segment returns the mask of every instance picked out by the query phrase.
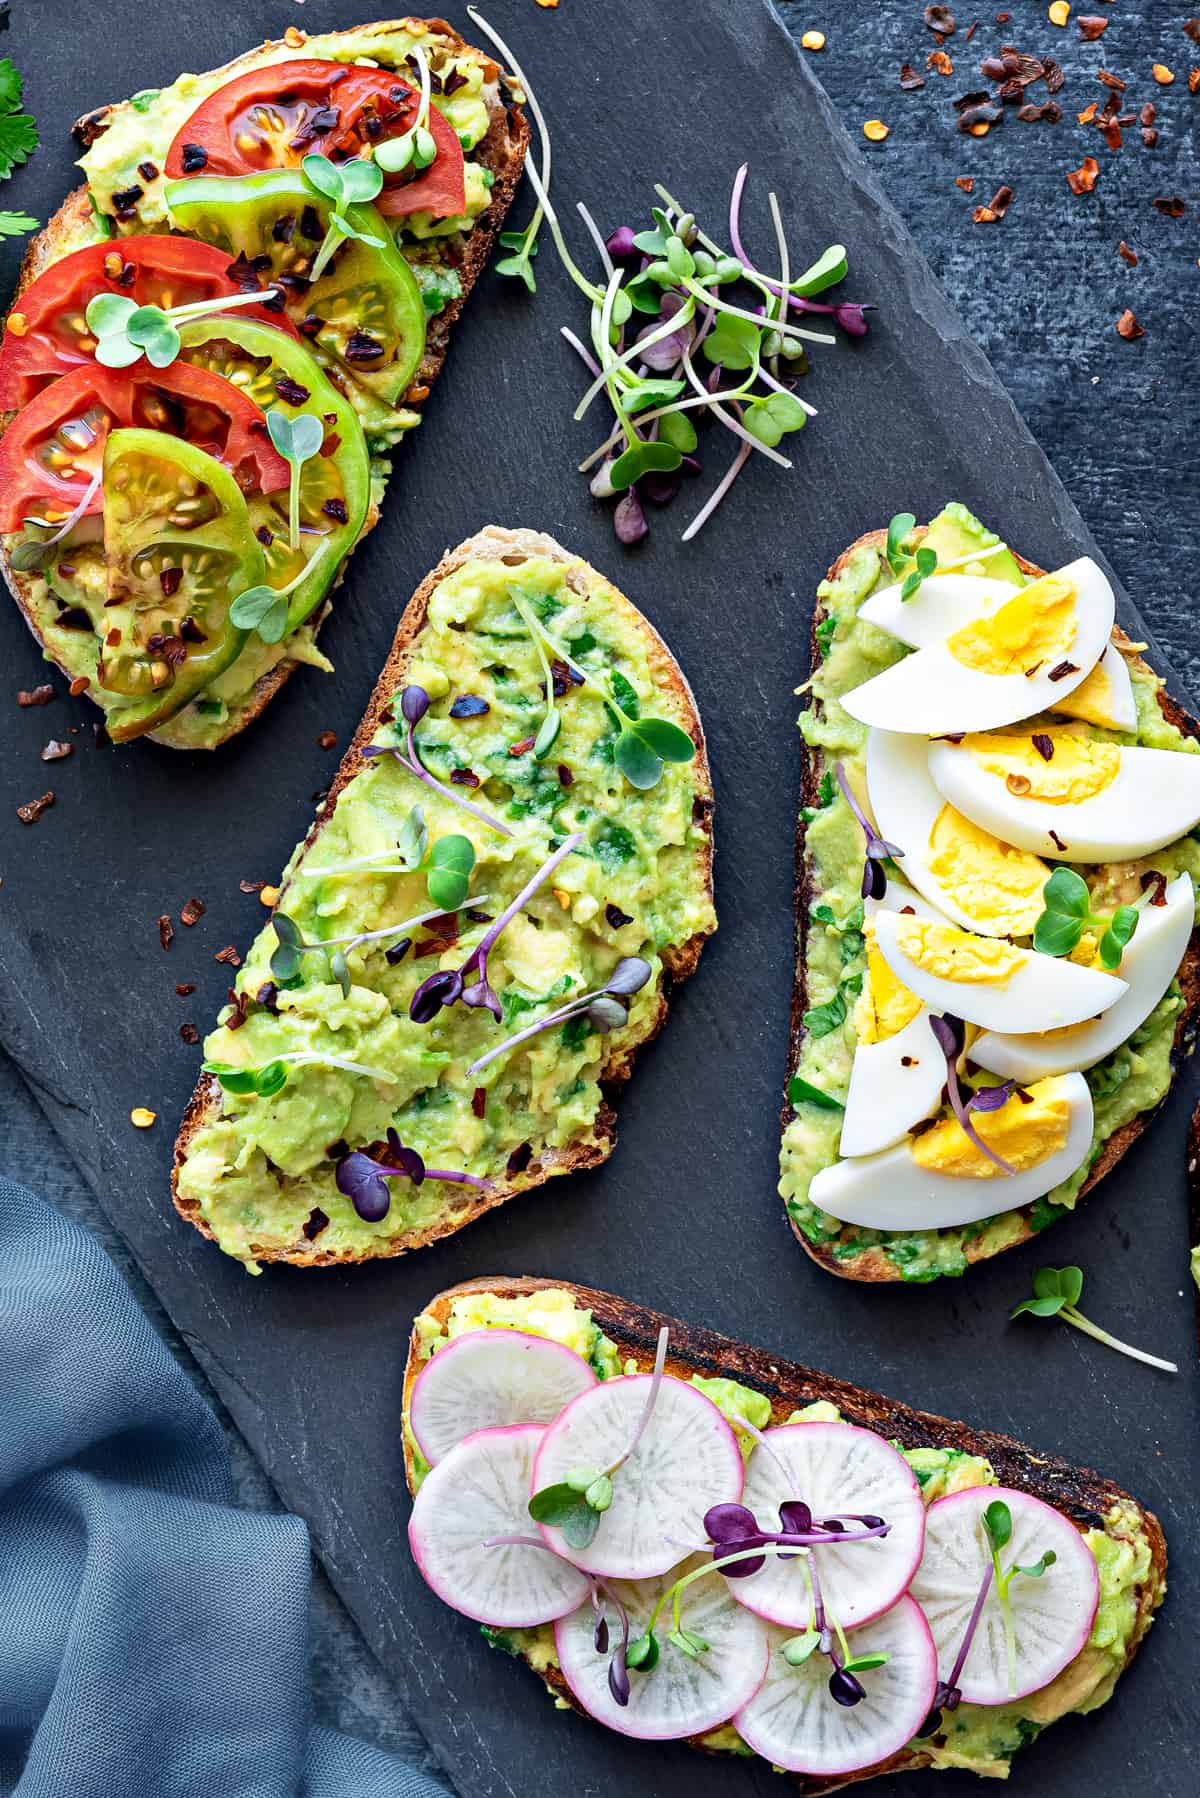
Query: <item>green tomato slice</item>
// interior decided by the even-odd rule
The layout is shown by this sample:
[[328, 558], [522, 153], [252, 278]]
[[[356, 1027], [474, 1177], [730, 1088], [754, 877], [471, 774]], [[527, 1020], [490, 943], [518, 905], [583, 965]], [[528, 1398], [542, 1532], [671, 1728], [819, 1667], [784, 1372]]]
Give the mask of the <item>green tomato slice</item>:
[[201, 449], [166, 434], [143, 428], [110, 431], [105, 447], [103, 473], [107, 594], [97, 675], [99, 700], [114, 702], [108, 716], [108, 734], [122, 742], [154, 729], [182, 709], [237, 657], [247, 637], [228, 618], [235, 595], [264, 581], [264, 556], [251, 528], [246, 501], [231, 472]]
[[288, 312], [307, 341], [356, 388], [391, 407], [401, 399], [418, 368], [425, 346], [426, 312], [415, 277], [394, 243], [388, 225], [371, 204], [350, 205], [343, 216], [360, 236], [343, 239], [315, 284], [307, 278], [325, 236], [333, 204], [310, 185], [300, 170], [281, 169], [242, 177], [194, 177], [165, 184], [165, 199], [175, 228], [227, 250], [237, 261], [245, 257], [248, 277], [264, 284], [275, 277], [285, 289]]
[[290, 548], [288, 489], [248, 499], [251, 526], [264, 551], [267, 584], [277, 589], [299, 582], [289, 596], [288, 631], [297, 628], [320, 604], [362, 530], [370, 504], [370, 464], [365, 438], [353, 407], [334, 386], [310, 351], [271, 326], [225, 314], [195, 321], [181, 327], [181, 358], [228, 379], [264, 411], [278, 410], [290, 419], [309, 412], [320, 418], [326, 430], [321, 452], [303, 463], [300, 473], [300, 547]]

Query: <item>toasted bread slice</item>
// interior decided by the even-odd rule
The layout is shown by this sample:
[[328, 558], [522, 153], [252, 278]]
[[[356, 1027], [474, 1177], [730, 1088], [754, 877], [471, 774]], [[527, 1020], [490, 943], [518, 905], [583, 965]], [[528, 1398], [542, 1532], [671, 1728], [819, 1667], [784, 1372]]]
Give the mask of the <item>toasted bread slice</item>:
[[[803, 1019], [809, 1005], [806, 971], [810, 908], [813, 898], [812, 868], [806, 850], [806, 827], [800, 810], [795, 843], [794, 903], [797, 929], [797, 952], [790, 1010], [788, 1073], [795, 1071], [805, 1034]], [[872, 1283], [901, 1281], [905, 1276], [880, 1245], [865, 1248], [847, 1259], [837, 1252], [847, 1239], [862, 1233], [846, 1225], [837, 1237], [824, 1242], [812, 1242], [788, 1213], [793, 1232], [811, 1257], [828, 1272], [843, 1278]], [[1200, 1009], [1200, 929], [1197, 925], [1176, 978], [1185, 1002], [1177, 1017], [1172, 1056], [1173, 1073], [1193, 1050]], [[1139, 1113], [1107, 1138], [1077, 1197], [1079, 1203], [1115, 1167], [1154, 1117], [1158, 1106]], [[969, 1236], [962, 1246], [966, 1262], [974, 1263], [1027, 1241], [1038, 1232], [1028, 1205], [1012, 1214], [1016, 1224], [1006, 1240], [994, 1247], [985, 1235]], [[802, 742], [801, 808], [815, 806], [826, 761], [823, 754]], [[1200, 724], [1160, 685], [1157, 696], [1164, 719], [1186, 737], [1200, 738]], [[844, 551], [829, 569], [828, 580], [835, 580], [859, 548], [868, 547], [884, 554], [887, 532], [882, 530], [865, 533]], [[1154, 671], [1133, 649], [1127, 633], [1115, 625], [1112, 641], [1125, 652], [1126, 662], [1152, 675]], [[820, 602], [815, 608], [810, 637], [810, 665], [814, 670], [821, 660], [817, 632], [826, 611]], [[1046, 571], [1012, 551], [1022, 571], [1032, 579]], [[785, 1130], [794, 1113], [786, 1096], [780, 1122]]]
[[[453, 328], [487, 262], [515, 196], [530, 139], [529, 126], [519, 105], [505, 105], [498, 88], [489, 105], [490, 125], [486, 136], [470, 154], [494, 176], [490, 202], [463, 240], [461, 259], [456, 264], [462, 292], [429, 320], [424, 354], [405, 404], [419, 412], [444, 363]], [[15, 310], [28, 286], [54, 262], [94, 239], [94, 218], [86, 184], [74, 190], [27, 247], [12, 305]], [[206, 740], [202, 747], [218, 747], [253, 722], [302, 662], [283, 653], [231, 709], [222, 733]], [[45, 647], [32, 604], [33, 577], [12, 567], [9, 555], [0, 543], [0, 571], [36, 639]], [[131, 108], [129, 100], [98, 107], [78, 120], [73, 130], [85, 151]], [[219, 72], [233, 79], [264, 55], [282, 49], [284, 40], [268, 40], [225, 65]], [[404, 21], [385, 21], [369, 26], [321, 35], [323, 43], [402, 29]], [[170, 747], [201, 747], [173, 727], [174, 719], [149, 735]], [[427, 20], [452, 53], [470, 46], [444, 19]], [[299, 630], [310, 649], [331, 606], [328, 598]], [[372, 505], [362, 535], [378, 521], [378, 509]], [[289, 28], [288, 48], [299, 48], [296, 38], [295, 28]], [[344, 563], [336, 584], [344, 577]]]
[[[542, 532], [489, 526], [451, 550], [419, 586], [407, 606], [368, 707], [303, 844], [293, 856], [279, 902], [284, 907], [299, 864], [330, 822], [341, 794], [366, 766], [359, 752], [379, 728], [419, 648], [431, 598], [446, 578], [471, 560], [499, 561], [515, 569], [531, 558], [547, 558], [566, 567], [568, 586], [603, 580], [585, 563]], [[695, 741], [697, 754], [691, 764], [693, 877], [710, 921], [684, 940], [665, 944], [659, 951], [667, 987], [674, 987], [694, 973], [705, 941], [716, 925], [712, 913], [712, 783], [700, 717], [689, 685], [662, 638], [628, 599], [604, 582], [605, 597], [640, 634], [658, 701]], [[602, 1163], [615, 1147], [615, 1112], [605, 1096], [594, 1120], [590, 1140], [564, 1149], [547, 1149], [519, 1170], [498, 1170], [489, 1190], [463, 1200], [453, 1212], [425, 1228], [376, 1239], [366, 1252], [332, 1252], [298, 1230], [295, 1240], [272, 1247], [250, 1242], [246, 1259], [315, 1266], [404, 1253], [459, 1230], [486, 1211], [551, 1178]], [[216, 1078], [202, 1075], [184, 1116], [176, 1143], [172, 1190], [179, 1213], [215, 1241], [216, 1234], [180, 1179], [196, 1134], [221, 1115], [223, 1095]], [[604, 1040], [607, 1053], [597, 1077], [605, 1095], [612, 1095], [631, 1074], [636, 1050], [661, 1030], [668, 1008], [667, 990], [660, 986], [637, 1040], [626, 1030]]]
[[[773, 1424], [783, 1423], [796, 1410], [822, 1400], [834, 1405], [844, 1420], [871, 1430], [903, 1449], [948, 1450], [987, 1461], [1000, 1485], [1024, 1491], [1051, 1505], [1081, 1531], [1100, 1530], [1123, 1541], [1140, 1538], [1146, 1547], [1146, 1573], [1131, 1592], [1132, 1616], [1122, 1672], [1146, 1635], [1165, 1590], [1167, 1549], [1158, 1519], [1114, 1482], [1087, 1468], [1075, 1467], [1057, 1455], [1040, 1453], [1009, 1437], [923, 1412], [699, 1326], [673, 1319], [601, 1290], [540, 1278], [502, 1276], [469, 1280], [439, 1293], [426, 1307], [418, 1324], [445, 1327], [455, 1299], [482, 1292], [511, 1299], [546, 1290], [565, 1290], [616, 1348], [619, 1366], [633, 1362], [640, 1373], [653, 1366], [658, 1335], [664, 1323], [670, 1330], [666, 1371], [680, 1378], [729, 1378], [768, 1398]], [[795, 1776], [795, 1785], [812, 1798], [877, 1775], [952, 1763], [940, 1760], [940, 1737], [928, 1746], [916, 1745], [884, 1763], [847, 1777]], [[1041, 1726], [1053, 1720], [1051, 1696], [1076, 1691], [1070, 1677], [1091, 1650], [1087, 1648], [1051, 1685], [1024, 1702], [1039, 1709]], [[405, 1417], [413, 1384], [429, 1353], [429, 1329], [414, 1326], [404, 1381]], [[538, 1672], [558, 1700], [579, 1710], [555, 1662], [538, 1659]], [[405, 1467], [410, 1493], [419, 1485], [420, 1470], [411, 1431], [405, 1430]], [[521, 1639], [537, 1632], [505, 1631], [506, 1645], [529, 1660]], [[1007, 1764], [975, 1768], [1007, 1774]], [[693, 1745], [713, 1749], [713, 1744], [699, 1739]]]

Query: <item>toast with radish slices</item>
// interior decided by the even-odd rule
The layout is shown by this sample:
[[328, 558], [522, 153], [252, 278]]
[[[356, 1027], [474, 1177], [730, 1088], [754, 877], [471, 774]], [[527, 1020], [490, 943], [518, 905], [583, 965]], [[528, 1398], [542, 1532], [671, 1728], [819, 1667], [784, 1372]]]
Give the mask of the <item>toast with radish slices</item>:
[[[1192, 821], [1200, 788], [1198, 726], [1111, 617], [1112, 589], [1088, 557], [1049, 577], [955, 504], [901, 537], [870, 531], [839, 555], [820, 589], [812, 626], [810, 698], [801, 718], [802, 778], [795, 870], [796, 952], [779, 1186], [795, 1236], [825, 1271], [857, 1281], [930, 1281], [1026, 1242], [1092, 1192], [1147, 1127], [1193, 1042], [1200, 1005], [1200, 942], [1193, 921], [1200, 862]], [[1072, 580], [1078, 664], [1053, 650], [1024, 669], [1027, 697], [989, 714], [979, 637], [1001, 605], [1027, 609], [1013, 627], [1047, 632]], [[928, 950], [1001, 958], [973, 991], [931, 976]], [[1079, 897], [1078, 929], [1054, 942], [1039, 931], [1051, 876]], [[1117, 914], [1134, 928], [1127, 947], [1102, 961], [1106, 921]], [[1038, 991], [1047, 1016], [1025, 1022], [1022, 981]], [[1144, 797], [1122, 797], [1115, 830], [1111, 802], [1127, 775]], [[1165, 789], [1169, 821], [1154, 829], [1155, 783]], [[945, 650], [974, 629], [962, 658], [977, 665], [965, 671]], [[922, 575], [915, 556], [936, 542], [937, 566]], [[1085, 764], [1091, 772], [1078, 790], [1070, 779]], [[1056, 781], [1052, 805], [1037, 799]]]
[[1104, 1703], [1143, 1640], [1165, 1591], [1166, 1546], [1156, 1517], [1110, 1480], [997, 1434], [929, 1414], [595, 1289], [532, 1277], [473, 1279], [437, 1294], [415, 1321], [404, 1382], [405, 1466], [414, 1504], [409, 1537], [419, 1569], [438, 1597], [481, 1623], [488, 1640], [533, 1665], [557, 1700], [623, 1734], [743, 1756], [758, 1753], [817, 1795], [883, 1772], [956, 1766], [1003, 1778], [1017, 1749], [1062, 1715]]

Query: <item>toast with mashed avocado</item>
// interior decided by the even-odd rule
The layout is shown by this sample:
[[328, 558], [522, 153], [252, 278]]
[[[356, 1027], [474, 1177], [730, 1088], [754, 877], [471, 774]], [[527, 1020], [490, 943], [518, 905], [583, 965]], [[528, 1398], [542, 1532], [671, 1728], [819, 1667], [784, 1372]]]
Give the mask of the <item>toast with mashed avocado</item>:
[[955, 503], [923, 529], [906, 514], [845, 550], [818, 591], [807, 707], [800, 717], [803, 773], [796, 867], [797, 955], [779, 1185], [795, 1235], [828, 1272], [864, 1281], [930, 1281], [1026, 1241], [1075, 1207], [1136, 1141], [1168, 1091], [1180, 1059], [1191, 1050], [1200, 992], [1194, 894], [1200, 877], [1198, 728], [1112, 617], [1112, 588], [1088, 557], [1047, 576]]
[[[446, 356], [451, 330], [486, 263], [520, 179], [530, 134], [519, 105], [505, 103], [497, 63], [440, 20], [404, 19], [309, 36], [297, 28], [220, 68], [92, 111], [76, 125], [85, 180], [30, 245], [0, 346], [0, 490], [0, 567], [44, 654], [101, 706], [117, 741], [145, 734], [176, 748], [214, 748], [251, 722], [301, 662], [330, 671], [315, 639], [356, 542], [377, 520], [395, 449], [413, 429]], [[137, 442], [111, 441], [126, 427], [140, 431]]]
[[[490, 1644], [526, 1661], [557, 1701], [629, 1736], [687, 1740], [710, 1753], [763, 1757], [815, 1795], [885, 1772], [954, 1768], [1006, 1778], [1014, 1755], [1059, 1718], [1106, 1704], [1145, 1636], [1165, 1593], [1166, 1545], [1155, 1515], [1109, 1479], [1003, 1436], [929, 1414], [604, 1292], [548, 1279], [487, 1277], [441, 1291], [415, 1320], [404, 1382], [405, 1470], [414, 1505], [409, 1538], [420, 1571], [441, 1599], [479, 1621]], [[553, 1485], [573, 1458], [604, 1486], [585, 1486], [582, 1468]], [[625, 1578], [634, 1563], [666, 1570]], [[623, 1431], [636, 1418], [632, 1449]]]
[[649, 621], [596, 571], [539, 532], [488, 527], [449, 553], [413, 595], [364, 718], [311, 829], [287, 865], [272, 918], [252, 945], [215, 1031], [177, 1143], [173, 1193], [180, 1213], [252, 1270], [268, 1259], [315, 1266], [401, 1253], [449, 1234], [517, 1193], [606, 1159], [615, 1144], [610, 1094], [629, 1076], [637, 1049], [663, 1026], [669, 989], [692, 973], [715, 920], [712, 898], [712, 789], [700, 720], [685, 677]]

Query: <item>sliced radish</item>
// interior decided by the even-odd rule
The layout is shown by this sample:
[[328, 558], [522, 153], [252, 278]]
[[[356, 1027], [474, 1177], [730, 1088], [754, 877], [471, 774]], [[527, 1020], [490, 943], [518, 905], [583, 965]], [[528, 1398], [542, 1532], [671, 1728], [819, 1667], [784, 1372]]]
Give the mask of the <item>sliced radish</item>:
[[970, 1647], [956, 1682], [965, 1702], [996, 1706], [1043, 1688], [1079, 1654], [1089, 1638], [1099, 1599], [1099, 1579], [1096, 1561], [1080, 1533], [1057, 1510], [1022, 1492], [996, 1487], [977, 1487], [950, 1495], [929, 1506], [925, 1551], [910, 1591], [924, 1610], [937, 1647], [940, 1675], [949, 1680], [992, 1556], [981, 1518], [986, 1507], [999, 1499], [1007, 1505], [1012, 1519], [1012, 1537], [999, 1554], [1002, 1567], [1036, 1565], [1048, 1550], [1058, 1558], [1039, 1578], [1017, 1574], [1007, 1588], [1016, 1645], [1016, 1691], [1011, 1690], [1003, 1614], [994, 1581], [988, 1591]]
[[849, 1774], [885, 1761], [913, 1739], [931, 1709], [936, 1688], [937, 1664], [933, 1641], [919, 1607], [906, 1596], [883, 1615], [855, 1632], [849, 1642], [854, 1659], [887, 1654], [887, 1662], [856, 1675], [866, 1695], [853, 1707], [840, 1706], [829, 1691], [831, 1660], [817, 1652], [796, 1668], [789, 1664], [781, 1650], [790, 1638], [787, 1629], [769, 1628], [770, 1654], [766, 1677], [755, 1696], [734, 1718], [734, 1726], [749, 1746], [775, 1765], [789, 1771], [831, 1776]]
[[468, 1434], [516, 1423], [548, 1424], [578, 1395], [597, 1383], [596, 1375], [580, 1356], [559, 1342], [504, 1328], [472, 1331], [453, 1339], [431, 1357], [413, 1385], [408, 1418], [422, 1455], [432, 1466]]
[[[814, 1521], [844, 1520], [848, 1531], [863, 1527], [848, 1520], [862, 1515], [881, 1517], [891, 1528], [886, 1536], [839, 1545], [821, 1544], [811, 1550], [827, 1612], [845, 1628], [856, 1627], [887, 1610], [908, 1587], [921, 1556], [925, 1527], [925, 1509], [914, 1474], [898, 1451], [870, 1430], [839, 1422], [808, 1422], [770, 1428], [754, 1450], [747, 1469], [742, 1501], [765, 1531], [779, 1529], [779, 1504], [800, 1498], [810, 1507]], [[733, 1581], [735, 1598], [768, 1620], [795, 1630], [809, 1626], [810, 1588], [803, 1560], [770, 1556], [760, 1571]]]
[[[544, 1432], [540, 1425], [517, 1425], [477, 1432], [449, 1451], [424, 1480], [415, 1499], [408, 1531], [412, 1552], [423, 1577], [443, 1601], [466, 1616], [497, 1627], [527, 1627], [554, 1620], [575, 1609], [589, 1594], [589, 1582], [581, 1572], [539, 1545], [527, 1509], [535, 1457]], [[487, 1547], [492, 1538], [516, 1535], [530, 1538], [529, 1543]]]
[[[651, 1671], [629, 1670], [630, 1696], [628, 1706], [618, 1706], [609, 1687], [608, 1672], [612, 1649], [601, 1655], [594, 1647], [595, 1616], [590, 1602], [555, 1624], [556, 1648], [563, 1676], [582, 1707], [596, 1720], [621, 1733], [645, 1739], [673, 1739], [699, 1735], [721, 1726], [752, 1697], [765, 1675], [768, 1652], [766, 1625], [731, 1601], [728, 1585], [718, 1573], [697, 1580], [682, 1594], [681, 1622], [710, 1644], [694, 1658], [667, 1640], [672, 1625], [669, 1600], [655, 1627], [660, 1657]], [[645, 1629], [656, 1600], [674, 1581], [708, 1558], [695, 1555], [654, 1580], [606, 1582], [605, 1590], [624, 1606], [630, 1618], [630, 1640], [636, 1639]], [[617, 1633], [618, 1618], [611, 1600], [606, 1610], [611, 1642]]]
[[[715, 1405], [695, 1388], [669, 1375], [662, 1380], [652, 1414], [635, 1450], [614, 1475], [612, 1504], [601, 1516], [594, 1542], [583, 1550], [569, 1549], [560, 1529], [539, 1524], [547, 1543], [578, 1565], [600, 1575], [639, 1580], [666, 1572], [689, 1546], [704, 1541], [703, 1516], [712, 1505], [740, 1498], [745, 1470], [735, 1434]], [[546, 1431], [534, 1468], [533, 1492], [555, 1485], [580, 1468], [606, 1471], [626, 1453], [641, 1420], [653, 1377], [639, 1374], [599, 1384], [572, 1402]]]

